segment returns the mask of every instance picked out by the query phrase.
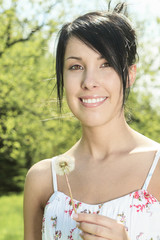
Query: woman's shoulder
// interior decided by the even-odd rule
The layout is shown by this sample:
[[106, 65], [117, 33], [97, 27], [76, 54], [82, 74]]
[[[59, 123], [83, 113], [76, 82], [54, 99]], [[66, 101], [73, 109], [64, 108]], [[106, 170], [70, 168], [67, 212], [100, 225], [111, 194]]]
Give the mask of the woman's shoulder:
[[34, 178], [35, 181], [36, 179], [37, 177], [40, 181], [40, 178], [44, 178], [46, 174], [47, 175], [48, 174], [51, 168], [51, 163], [52, 159], [44, 159], [46, 160], [42, 160], [34, 164], [29, 170], [27, 174], [27, 177], [30, 178]]
[[153, 140], [150, 138], [138, 132], [134, 131], [134, 133], [136, 141], [137, 145], [136, 143], [138, 149], [142, 149], [148, 151], [156, 151], [160, 150], [160, 143], [159, 143], [154, 140]]
[[52, 170], [51, 166], [52, 158], [48, 159], [42, 160], [34, 164], [29, 170], [27, 174], [26, 179], [25, 188], [30, 189], [27, 191], [30, 191], [35, 192], [33, 193], [38, 196], [35, 196], [40, 199], [42, 205], [45, 205], [46, 202], [54, 191], [53, 186], [52, 174]]

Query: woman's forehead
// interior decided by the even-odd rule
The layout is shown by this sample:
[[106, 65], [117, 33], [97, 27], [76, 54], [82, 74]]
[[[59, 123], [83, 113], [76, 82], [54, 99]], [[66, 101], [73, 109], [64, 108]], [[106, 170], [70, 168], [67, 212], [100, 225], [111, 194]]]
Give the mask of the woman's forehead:
[[103, 58], [101, 54], [96, 50], [92, 47], [83, 42], [82, 40], [76, 37], [72, 36], [68, 41], [68, 42], [66, 46], [65, 55], [65, 59], [73, 55], [74, 57], [74, 55], [78, 55], [82, 56], [87, 54], [88, 55], [93, 55], [93, 54], [97, 56], [97, 58]]

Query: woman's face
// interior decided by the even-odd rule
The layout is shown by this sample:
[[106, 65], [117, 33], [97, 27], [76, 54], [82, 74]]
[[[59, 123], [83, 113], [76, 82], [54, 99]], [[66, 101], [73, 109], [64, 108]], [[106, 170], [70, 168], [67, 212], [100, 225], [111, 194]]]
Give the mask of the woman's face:
[[89, 47], [77, 38], [71, 37], [68, 42], [64, 58], [64, 69], [63, 74], [64, 80], [64, 86], [66, 94], [67, 101], [70, 108], [74, 115], [81, 121], [82, 125], [89, 126], [91, 127], [96, 126], [103, 125], [115, 118], [120, 117], [122, 110], [122, 100], [123, 98], [121, 81], [119, 76], [113, 68], [109, 66], [107, 60], [103, 58], [100, 54]]

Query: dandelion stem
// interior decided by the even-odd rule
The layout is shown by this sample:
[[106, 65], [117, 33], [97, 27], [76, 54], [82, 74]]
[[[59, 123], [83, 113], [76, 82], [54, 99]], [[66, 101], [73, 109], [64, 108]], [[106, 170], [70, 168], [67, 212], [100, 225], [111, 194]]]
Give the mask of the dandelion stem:
[[71, 200], [72, 205], [75, 213], [77, 213], [73, 199], [71, 188], [69, 182], [68, 178], [66, 173], [64, 174], [65, 176], [68, 188], [70, 194]]

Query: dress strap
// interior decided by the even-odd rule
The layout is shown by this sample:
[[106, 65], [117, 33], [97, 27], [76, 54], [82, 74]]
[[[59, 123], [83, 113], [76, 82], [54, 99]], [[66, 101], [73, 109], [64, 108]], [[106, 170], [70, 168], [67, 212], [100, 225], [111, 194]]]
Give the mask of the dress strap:
[[148, 174], [144, 184], [142, 188], [142, 190], [147, 190], [148, 187], [153, 174], [155, 170], [159, 160], [160, 156], [160, 149], [159, 149], [156, 154], [151, 167]]
[[54, 191], [55, 193], [58, 189], [57, 184], [57, 177], [54, 167], [54, 159], [57, 157], [53, 157], [51, 161], [52, 169], [52, 178]]

